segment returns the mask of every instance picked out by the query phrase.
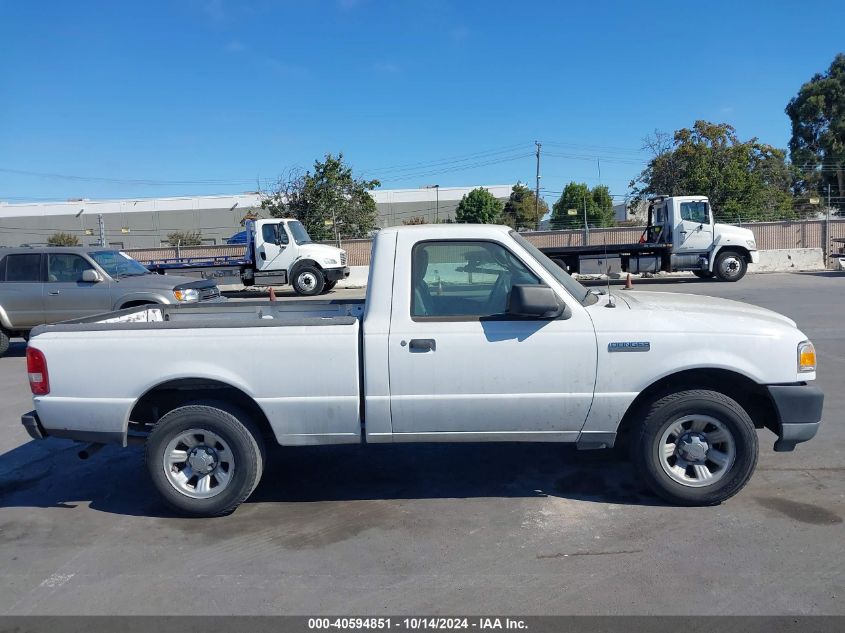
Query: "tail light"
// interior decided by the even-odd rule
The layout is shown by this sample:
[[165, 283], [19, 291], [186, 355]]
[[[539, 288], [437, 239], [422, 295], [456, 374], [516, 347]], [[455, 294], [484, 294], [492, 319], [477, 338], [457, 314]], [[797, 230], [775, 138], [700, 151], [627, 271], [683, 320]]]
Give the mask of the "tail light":
[[33, 395], [47, 395], [50, 391], [49, 378], [46, 359], [42, 351], [32, 347], [27, 347], [26, 355], [27, 361], [27, 370], [31, 391]]

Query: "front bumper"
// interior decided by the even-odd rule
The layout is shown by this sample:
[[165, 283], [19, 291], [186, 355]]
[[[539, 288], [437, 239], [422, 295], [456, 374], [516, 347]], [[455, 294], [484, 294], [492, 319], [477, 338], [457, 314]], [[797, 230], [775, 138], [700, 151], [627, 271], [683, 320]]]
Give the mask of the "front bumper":
[[347, 265], [347, 267], [338, 268], [334, 268], [324, 269], [324, 273], [327, 281], [332, 282], [340, 281], [340, 280], [348, 278], [350, 274], [350, 269]]
[[792, 451], [797, 443], [807, 441], [813, 438], [818, 431], [821, 422], [824, 397], [823, 392], [817, 387], [804, 384], [797, 385], [772, 385], [767, 387], [778, 416], [778, 438], [773, 449], [780, 452]]

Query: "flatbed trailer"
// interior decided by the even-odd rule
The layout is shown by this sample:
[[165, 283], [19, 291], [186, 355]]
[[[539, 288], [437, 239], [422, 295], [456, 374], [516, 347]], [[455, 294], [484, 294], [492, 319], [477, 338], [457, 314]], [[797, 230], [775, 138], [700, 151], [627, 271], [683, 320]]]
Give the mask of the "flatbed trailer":
[[748, 264], [758, 262], [758, 253], [753, 233], [747, 229], [725, 224], [716, 223], [708, 199], [703, 196], [659, 196], [650, 200], [647, 225], [638, 243], [552, 247], [539, 248], [567, 272], [580, 274], [645, 273], [689, 271], [701, 278], [735, 282], [746, 274]]

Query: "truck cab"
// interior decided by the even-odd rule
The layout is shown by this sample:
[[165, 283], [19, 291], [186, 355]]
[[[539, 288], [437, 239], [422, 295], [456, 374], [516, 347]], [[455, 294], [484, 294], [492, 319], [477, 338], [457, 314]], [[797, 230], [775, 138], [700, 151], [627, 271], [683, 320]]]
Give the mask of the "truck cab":
[[248, 248], [252, 248], [252, 254], [255, 265], [252, 285], [290, 284], [299, 295], [315, 295], [332, 289], [338, 281], [349, 275], [346, 252], [339, 248], [313, 242], [305, 228], [299, 220], [289, 218], [279, 219], [255, 220], [247, 224]]
[[701, 278], [715, 277], [724, 281], [736, 281], [743, 277], [747, 269], [747, 264], [758, 262], [758, 253], [753, 232], [744, 228], [714, 222], [711, 206], [706, 196], [660, 196], [650, 200], [648, 215], [648, 225], [641, 241], [656, 244], [671, 244], [671, 270], [689, 270]]

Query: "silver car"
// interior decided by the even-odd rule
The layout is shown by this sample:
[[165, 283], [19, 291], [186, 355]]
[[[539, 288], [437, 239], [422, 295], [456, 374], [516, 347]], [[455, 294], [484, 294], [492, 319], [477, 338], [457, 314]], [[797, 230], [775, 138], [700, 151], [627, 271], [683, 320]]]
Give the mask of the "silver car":
[[40, 247], [38, 248], [0, 248], [0, 356], [8, 349], [10, 336], [27, 337], [29, 330], [38, 325], [58, 322], [145, 304], [171, 304], [225, 300], [214, 281], [181, 276], [153, 274], [138, 262], [121, 251], [97, 247], [86, 248]]

